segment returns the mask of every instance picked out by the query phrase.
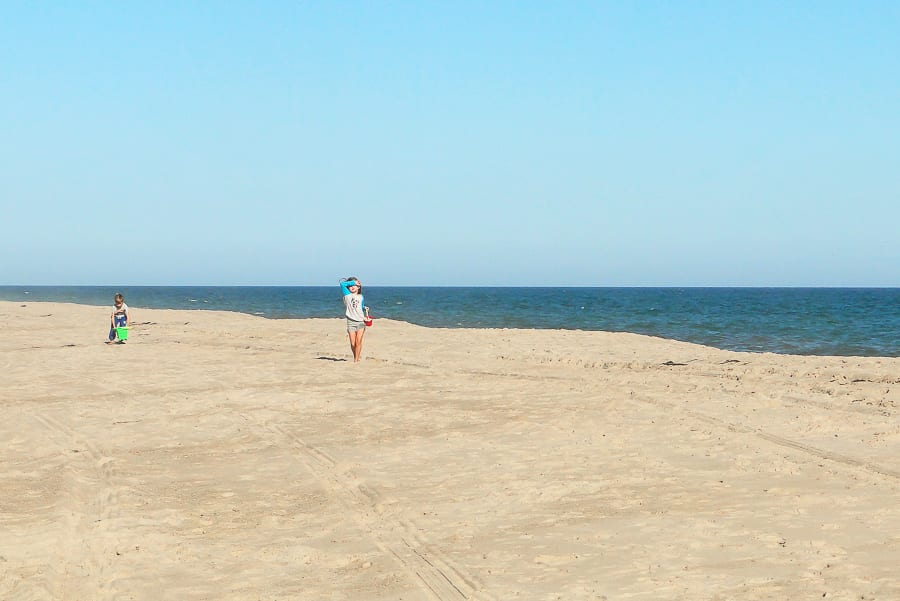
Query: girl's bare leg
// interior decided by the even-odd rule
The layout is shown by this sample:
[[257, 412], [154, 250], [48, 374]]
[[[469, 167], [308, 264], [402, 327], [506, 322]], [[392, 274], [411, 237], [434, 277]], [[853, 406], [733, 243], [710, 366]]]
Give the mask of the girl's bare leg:
[[365, 333], [365, 328], [354, 332], [349, 333], [351, 348], [354, 358], [354, 362], [360, 362], [363, 337]]

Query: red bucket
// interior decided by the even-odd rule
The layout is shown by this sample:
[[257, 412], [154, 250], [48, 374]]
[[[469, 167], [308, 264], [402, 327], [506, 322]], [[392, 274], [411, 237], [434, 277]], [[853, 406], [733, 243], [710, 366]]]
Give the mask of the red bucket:
[[364, 324], [368, 327], [372, 326], [373, 324], [373, 319], [369, 317], [366, 317], [364, 321]]

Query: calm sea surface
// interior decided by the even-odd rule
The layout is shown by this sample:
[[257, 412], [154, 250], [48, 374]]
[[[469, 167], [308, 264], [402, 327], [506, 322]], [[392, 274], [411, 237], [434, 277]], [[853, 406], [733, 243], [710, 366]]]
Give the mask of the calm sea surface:
[[[364, 293], [373, 315], [433, 327], [460, 328], [523, 328], [595, 330], [632, 332], [697, 343], [729, 350], [812, 355], [868, 356], [900, 357], [900, 288], [604, 288], [366, 287]], [[0, 299], [15, 301], [48, 301], [110, 306], [115, 292], [123, 292], [130, 307], [227, 310], [276, 318], [340, 317], [344, 311], [337, 285], [326, 287], [0, 287]]]

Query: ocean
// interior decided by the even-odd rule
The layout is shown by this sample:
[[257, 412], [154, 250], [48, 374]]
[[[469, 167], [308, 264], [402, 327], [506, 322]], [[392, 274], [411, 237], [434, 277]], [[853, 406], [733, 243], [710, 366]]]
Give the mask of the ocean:
[[[365, 286], [365, 299], [375, 318], [389, 318], [429, 327], [448, 328], [536, 328], [630, 332], [696, 343], [727, 350], [807, 355], [900, 357], [900, 288], [614, 288], [393, 287]], [[48, 301], [111, 306], [114, 293], [122, 291], [130, 308], [206, 309], [242, 312], [274, 319], [342, 317], [343, 308], [338, 285], [323, 287], [99, 287], [0, 286], [0, 301]]]

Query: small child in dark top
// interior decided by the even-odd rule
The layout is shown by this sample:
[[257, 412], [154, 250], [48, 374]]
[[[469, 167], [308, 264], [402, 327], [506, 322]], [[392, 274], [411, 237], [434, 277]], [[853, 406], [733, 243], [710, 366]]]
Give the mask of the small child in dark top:
[[114, 298], [114, 307], [110, 317], [110, 327], [107, 344], [112, 344], [114, 341], [120, 344], [125, 344], [125, 339], [118, 339], [116, 328], [127, 328], [129, 323], [128, 308], [124, 301], [123, 294], [117, 293]]

